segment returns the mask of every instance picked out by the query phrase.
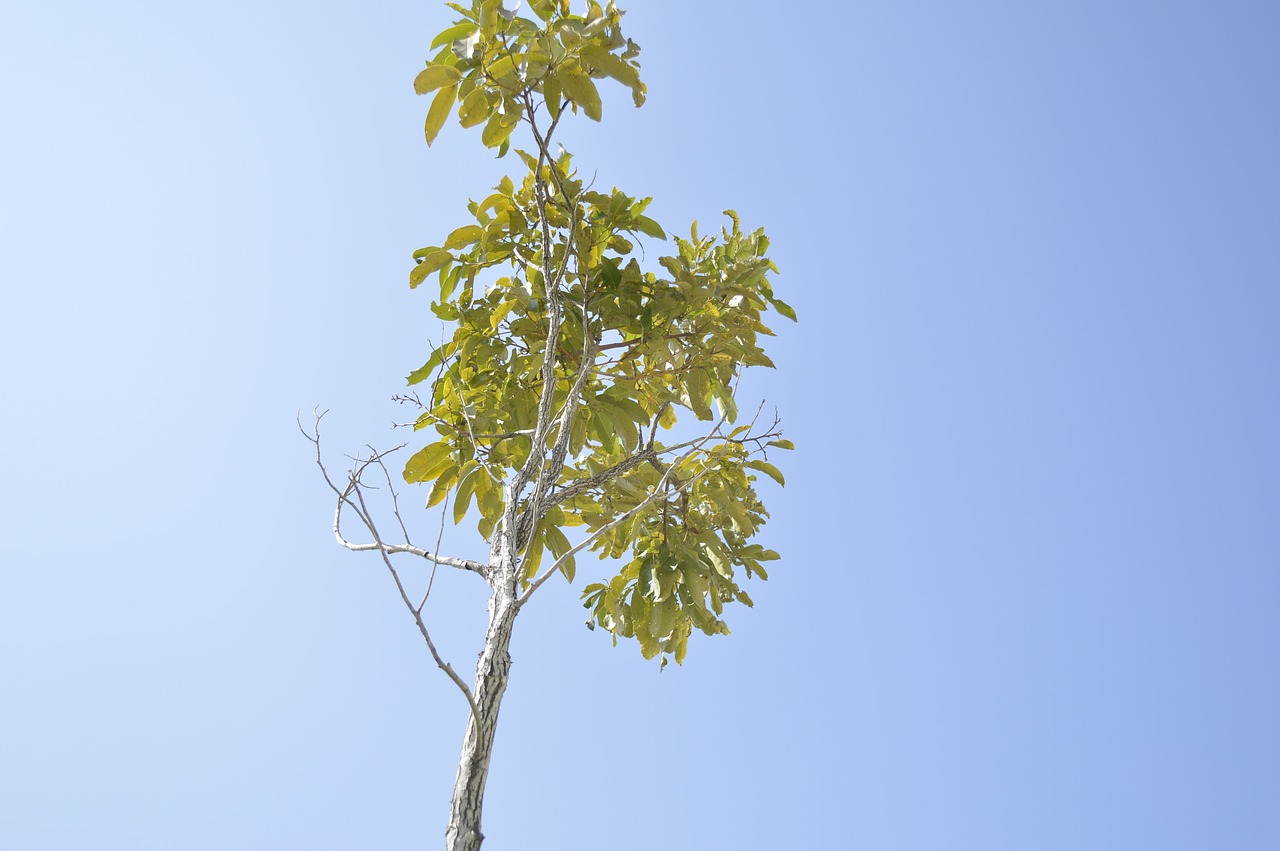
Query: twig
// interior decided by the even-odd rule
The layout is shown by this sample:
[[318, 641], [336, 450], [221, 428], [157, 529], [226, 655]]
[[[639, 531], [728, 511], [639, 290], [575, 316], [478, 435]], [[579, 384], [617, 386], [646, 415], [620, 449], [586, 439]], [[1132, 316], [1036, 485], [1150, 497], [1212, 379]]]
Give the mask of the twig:
[[299, 430], [315, 447], [317, 464], [326, 483], [338, 498], [333, 527], [335, 538], [342, 547], [355, 552], [380, 551], [390, 554], [404, 553], [424, 558], [436, 564], [474, 572], [487, 577], [488, 566], [472, 560], [442, 555], [408, 544], [388, 544], [379, 540], [369, 543], [355, 544], [344, 537], [340, 527], [342, 511], [345, 505], [355, 512], [363, 524], [372, 531], [372, 520], [351, 500], [351, 493], [359, 491], [359, 478], [366, 467], [404, 446], [383, 452], [361, 462], [351, 471], [349, 484], [344, 488], [340, 488], [333, 482], [322, 460], [319, 427], [319, 422], [327, 411], [316, 415], [316, 425], [314, 433], [308, 433], [298, 420]]
[[[668, 486], [679, 463], [693, 456], [703, 445], [714, 437], [725, 420], [727, 415], [723, 415], [714, 427], [682, 458], [668, 466], [661, 479], [646, 498], [632, 508], [598, 530], [562, 555], [529, 586], [517, 601], [517, 605], [523, 606], [536, 590], [543, 584], [569, 559], [598, 540], [601, 536], [629, 519], [653, 502], [669, 493]], [[706, 473], [710, 469], [710, 464], [689, 479], [678, 485], [677, 492], [683, 492]]]
[[[481, 724], [481, 717], [470, 688], [453, 669], [451, 665], [442, 659], [430, 635], [419, 609], [415, 608], [409, 597], [396, 569], [390, 560], [389, 549], [381, 544], [381, 539], [371, 524], [370, 530], [378, 543], [381, 556], [393, 579], [402, 601], [411, 614], [422, 635], [437, 666], [455, 683], [466, 699], [477, 727]], [[357, 488], [355, 494], [364, 517], [368, 517], [369, 513], [361, 490]]]

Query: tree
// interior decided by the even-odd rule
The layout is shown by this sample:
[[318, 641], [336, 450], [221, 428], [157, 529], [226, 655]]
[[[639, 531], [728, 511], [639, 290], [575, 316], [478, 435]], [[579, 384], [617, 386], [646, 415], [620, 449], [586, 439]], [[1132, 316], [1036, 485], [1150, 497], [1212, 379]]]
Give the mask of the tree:
[[[768, 309], [794, 320], [794, 311], [772, 293], [766, 234], [744, 230], [732, 210], [719, 234], [701, 236], [696, 224], [647, 270], [642, 240], [665, 241], [668, 234], [646, 212], [651, 199], [598, 189], [582, 177], [555, 138], [563, 122], [577, 113], [599, 122], [603, 110], [597, 84], [609, 78], [628, 88], [637, 107], [646, 99], [634, 42], [623, 35], [618, 7], [588, 0], [584, 15], [570, 14], [568, 0], [530, 0], [531, 19], [504, 9], [500, 0], [473, 0], [470, 6], [448, 3], [462, 17], [431, 42], [436, 53], [413, 82], [417, 93], [432, 95], [424, 131], [429, 146], [455, 111], [463, 128], [481, 127], [480, 141], [503, 156], [513, 149], [525, 169], [467, 207], [473, 220], [414, 254], [411, 288], [438, 282], [439, 296], [430, 309], [453, 330], [407, 378], [414, 391], [396, 398], [417, 406], [414, 428], [430, 437], [402, 468], [405, 482], [430, 486], [426, 505], [448, 511], [456, 524], [472, 515], [488, 548], [487, 562], [452, 557], [412, 545], [392, 490], [392, 511], [404, 543], [394, 543], [381, 533], [366, 495], [371, 473], [393, 483], [382, 452], [358, 458], [344, 480], [334, 481], [322, 461], [319, 422], [310, 434], [324, 478], [338, 498], [333, 533], [346, 549], [379, 553], [436, 663], [464, 694], [469, 711], [446, 836], [450, 851], [479, 849], [483, 795], [501, 701], [507, 686], [513, 625], [522, 608], [555, 573], [574, 581], [577, 556], [588, 551], [622, 564], [615, 576], [582, 589], [589, 627], [636, 640], [645, 658], [683, 662], [691, 633], [728, 634], [722, 614], [727, 603], [753, 604], [739, 584], [743, 576], [768, 578], [763, 563], [779, 556], [752, 540], [768, 516], [754, 486], [760, 474], [784, 483], [767, 450], [793, 448], [773, 422], [738, 424], [737, 381], [745, 367], [773, 365], [759, 345]], [[393, 558], [404, 554], [477, 575], [489, 586], [488, 623], [474, 679], [470, 685], [439, 655], [422, 612], [428, 595], [410, 595]], [[373, 540], [356, 544], [343, 533], [343, 514], [354, 514]], [[686, 416], [705, 424], [691, 432]]]

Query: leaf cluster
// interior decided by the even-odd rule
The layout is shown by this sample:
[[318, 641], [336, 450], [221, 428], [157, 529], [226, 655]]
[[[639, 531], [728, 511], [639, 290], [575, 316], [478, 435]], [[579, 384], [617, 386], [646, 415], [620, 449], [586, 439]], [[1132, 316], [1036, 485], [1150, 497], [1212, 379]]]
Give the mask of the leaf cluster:
[[[518, 181], [508, 177], [468, 208], [470, 219], [414, 255], [411, 288], [435, 281], [431, 310], [453, 328], [407, 381], [421, 388], [416, 429], [435, 434], [406, 464], [404, 479], [431, 485], [428, 507], [452, 498], [452, 517], [459, 523], [475, 508], [481, 536], [505, 529], [518, 556], [520, 582], [529, 594], [550, 567], [574, 579], [576, 554], [587, 549], [606, 559], [627, 559], [617, 576], [583, 589], [590, 626], [637, 639], [646, 658], [668, 653], [682, 662], [690, 632], [728, 633], [721, 615], [726, 602], [752, 603], [738, 584], [739, 575], [768, 577], [762, 563], [779, 556], [750, 541], [769, 516], [755, 489], [760, 473], [782, 484], [784, 476], [764, 457], [768, 449], [792, 449], [776, 429], [737, 424], [736, 380], [747, 366], [773, 367], [761, 344], [773, 331], [762, 321], [770, 310], [794, 321], [794, 311], [774, 294], [769, 275], [777, 272], [763, 230], [744, 231], [734, 211], [719, 232], [702, 236], [695, 221], [687, 238], [672, 237], [647, 213], [651, 198], [595, 189], [551, 141], [566, 107], [600, 118], [597, 78], [610, 77], [629, 87], [638, 106], [644, 99], [633, 42], [621, 35], [619, 9], [589, 1], [585, 16], [569, 15], [566, 2], [531, 2], [539, 21], [527, 20], [487, 0], [456, 8], [464, 17], [435, 39], [440, 51], [414, 83], [420, 92], [436, 92], [426, 123], [429, 142], [455, 106], [464, 128], [482, 125], [482, 143], [507, 151], [514, 127], [528, 125], [530, 150], [514, 149], [526, 168]], [[669, 242], [672, 250], [647, 262], [646, 243]], [[705, 424], [688, 440], [690, 423]]]
[[639, 76], [639, 47], [621, 34], [622, 13], [612, 1], [605, 6], [590, 0], [584, 15], [570, 14], [568, 0], [530, 0], [530, 7], [540, 20], [534, 21], [505, 10], [500, 0], [484, 0], [466, 7], [456, 3], [447, 3], [464, 17], [434, 38], [430, 49], [440, 49], [413, 83], [418, 94], [435, 92], [424, 127], [428, 144], [432, 143], [455, 108], [462, 127], [482, 126], [482, 143], [505, 151], [531, 95], [544, 102], [549, 115], [555, 120], [565, 104], [599, 122], [603, 107], [595, 80], [609, 76], [629, 87], [636, 107], [644, 104], [646, 89]]

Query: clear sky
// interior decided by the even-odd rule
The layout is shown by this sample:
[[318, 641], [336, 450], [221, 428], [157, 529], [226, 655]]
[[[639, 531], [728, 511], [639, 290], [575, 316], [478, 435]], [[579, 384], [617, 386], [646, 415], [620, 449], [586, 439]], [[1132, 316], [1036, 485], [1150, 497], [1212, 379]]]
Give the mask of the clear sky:
[[[695, 640], [685, 667], [664, 670], [584, 629], [576, 589], [551, 584], [519, 621], [485, 814], [486, 849], [854, 849], [904, 851], [1271, 849], [1280, 847], [1280, 92], [1280, 5], [1270, 2], [631, 2], [626, 23], [643, 50], [650, 102], [638, 112], [620, 88], [607, 95], [603, 126], [572, 125], [565, 143], [602, 184], [657, 198], [649, 211], [675, 231], [730, 206], [772, 235], [780, 292], [801, 314], [770, 349], [779, 369], [745, 388], [779, 410], [795, 443], [763, 542], [785, 554], [724, 638]], [[329, 537], [330, 502], [294, 426], [295, 411], [324, 406], [332, 455], [400, 441], [390, 400], [438, 330], [424, 294], [407, 290], [411, 251], [446, 235], [507, 168], [453, 124], [428, 152], [411, 81], [450, 15], [436, 2], [50, 2], [0, 7], [0, 341], [6, 481], [0, 509], [0, 846], [15, 849], [360, 849], [440, 847], [466, 706], [431, 662], [377, 560], [340, 551]], [[428, 610], [445, 654], [468, 671], [478, 648], [485, 594], [474, 576], [443, 575]], [[457, 555], [481, 554], [465, 525], [445, 538]]]

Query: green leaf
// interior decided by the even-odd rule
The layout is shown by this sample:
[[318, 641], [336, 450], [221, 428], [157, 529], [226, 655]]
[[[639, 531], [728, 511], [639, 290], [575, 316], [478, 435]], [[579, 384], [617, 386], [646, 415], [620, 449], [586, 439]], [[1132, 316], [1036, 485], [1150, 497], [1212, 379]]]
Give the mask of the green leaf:
[[746, 467], [760, 471], [764, 473], [781, 485], [785, 486], [785, 480], [781, 472], [774, 466], [766, 461], [758, 460], [752, 460], [745, 464]]
[[795, 448], [794, 443], [787, 439], [779, 439], [777, 440], [769, 441], [766, 445], [768, 446], [786, 450], [794, 450]]
[[594, 82], [585, 74], [580, 71], [569, 68], [563, 68], [558, 72], [557, 76], [565, 92], [572, 101], [584, 111], [588, 118], [597, 121], [601, 120], [602, 110], [600, 97]]
[[486, 38], [490, 38], [496, 33], [498, 16], [497, 12], [502, 7], [502, 0], [482, 0], [480, 5], [479, 20], [481, 31]]
[[461, 78], [461, 73], [457, 68], [446, 65], [431, 65], [419, 73], [414, 81], [415, 92], [420, 95], [448, 86], [452, 86], [458, 83]]
[[454, 230], [445, 241], [444, 249], [457, 249], [477, 242], [483, 237], [483, 229], [478, 225], [465, 225]]
[[721, 411], [729, 423], [736, 422], [738, 414], [737, 404], [731, 388], [722, 384], [714, 378], [711, 381], [711, 391], [713, 399], [717, 402]]
[[[544, 536], [545, 544], [555, 558], [558, 559], [565, 555], [572, 547], [569, 541], [562, 531], [556, 525], [547, 525], [544, 530]], [[573, 581], [576, 570], [575, 560], [572, 556], [564, 560], [559, 569], [569, 582]]]
[[433, 50], [444, 45], [449, 44], [456, 40], [464, 38], [476, 31], [476, 25], [472, 22], [464, 22], [453, 26], [442, 31], [433, 39], [429, 49]]
[[487, 71], [490, 76], [496, 80], [508, 75], [512, 75], [516, 74], [519, 63], [523, 57], [519, 54], [505, 54], [489, 65]]
[[521, 160], [532, 173], [537, 170], [537, 161], [532, 155], [525, 151], [520, 149], [515, 149], [518, 156]]
[[425, 135], [427, 143], [430, 146], [438, 135], [453, 108], [456, 99], [458, 88], [454, 85], [440, 90], [434, 98], [427, 115], [425, 123]]
[[[518, 116], [509, 116], [495, 111], [489, 118], [482, 132], [482, 143], [487, 147], [491, 148], [508, 142], [511, 133], [518, 122]], [[499, 156], [505, 153], [504, 149]]]
[[449, 343], [444, 346], [434, 348], [428, 360], [420, 367], [412, 372], [407, 378], [407, 384], [411, 386], [429, 378], [443, 361], [446, 355], [446, 348], [452, 348], [453, 343]]
[[441, 442], [428, 445], [409, 458], [404, 469], [403, 476], [406, 482], [413, 483], [431, 481], [445, 471], [452, 463], [452, 447], [447, 443]]
[[555, 119], [559, 114], [562, 104], [563, 89], [559, 80], [554, 76], [550, 76], [544, 81], [542, 89], [548, 112], [552, 119]]
[[472, 497], [481, 478], [488, 478], [486, 474], [477, 462], [473, 460], [466, 464], [470, 469], [460, 478], [452, 512], [455, 525], [461, 522], [468, 512]]
[[793, 321], [798, 321], [794, 309], [789, 305], [779, 299], [773, 298], [769, 298], [768, 300], [778, 313]]
[[437, 249], [424, 257], [422, 261], [410, 271], [410, 289], [415, 288], [425, 280], [430, 274], [439, 270], [455, 259], [449, 252]]
[[512, 309], [519, 305], [519, 301], [515, 299], [511, 299], [503, 302], [496, 307], [490, 315], [489, 324], [491, 330], [496, 331], [500, 325], [510, 313]]
[[540, 525], [534, 532], [525, 553], [523, 568], [523, 576], [525, 580], [532, 580], [537, 573], [543, 556], [543, 536], [544, 528]]
[[445, 471], [435, 482], [425, 507], [430, 508], [435, 506], [445, 499], [452, 485], [457, 478], [458, 470], [457, 466], [452, 466]]
[[477, 88], [472, 90], [464, 99], [459, 110], [459, 118], [461, 126], [465, 128], [470, 128], [482, 123], [488, 118], [490, 109], [488, 99], [485, 93], [482, 89]]
[[483, 481], [477, 485], [477, 500], [480, 511], [485, 523], [495, 524], [503, 512], [503, 498], [501, 485], [493, 480], [486, 471]]
[[657, 239], [666, 240], [667, 236], [662, 227], [654, 220], [645, 216], [637, 216], [635, 219], [635, 228], [646, 235]]
[[620, 82], [630, 87], [638, 87], [640, 83], [639, 73], [636, 68], [609, 52], [606, 48], [593, 44], [582, 46], [580, 53], [581, 61], [590, 66], [595, 70]]
[[708, 399], [710, 392], [710, 384], [704, 371], [700, 369], [692, 369], [685, 375], [685, 390], [681, 401], [688, 407], [692, 409], [699, 420], [709, 420], [713, 418]]

